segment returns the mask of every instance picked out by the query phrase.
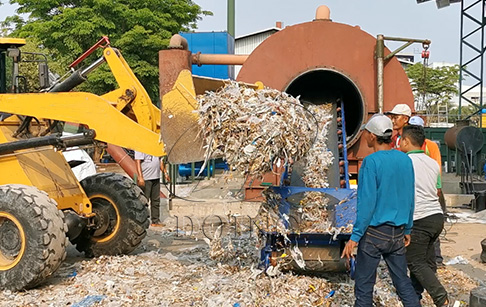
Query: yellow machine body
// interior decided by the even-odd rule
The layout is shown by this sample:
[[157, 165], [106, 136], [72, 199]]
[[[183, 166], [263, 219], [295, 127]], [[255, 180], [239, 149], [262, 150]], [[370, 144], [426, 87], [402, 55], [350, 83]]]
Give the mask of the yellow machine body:
[[[43, 120], [47, 119], [82, 124], [95, 131], [96, 140], [157, 156], [165, 156], [164, 147], [170, 148], [170, 163], [183, 163], [204, 160], [204, 154], [197, 126], [198, 115], [196, 95], [202, 94], [209, 90], [216, 90], [225, 85], [223, 80], [193, 76], [189, 70], [182, 71], [170, 92], [163, 96], [163, 112], [153, 105], [146, 91], [117, 49], [109, 47], [104, 48], [103, 57], [109, 66], [119, 86], [118, 88], [101, 96], [83, 92], [8, 94], [0, 94], [0, 112], [18, 115], [0, 122], [0, 144], [20, 140], [12, 136], [22, 121], [17, 116], [30, 116], [39, 119], [41, 124], [36, 126], [38, 133], [42, 132]], [[55, 151], [52, 146], [28, 150], [18, 151], [8, 155], [0, 156], [0, 184], [22, 184], [34, 186], [48, 193], [58, 204], [59, 210], [71, 209], [83, 216], [91, 216], [91, 203], [61, 153]], [[263, 84], [243, 84], [252, 88], [263, 88]]]
[[[43, 121], [48, 119], [82, 124], [95, 131], [97, 140], [157, 156], [165, 156], [164, 146], [160, 139], [160, 110], [153, 105], [147, 93], [126, 62], [118, 51], [108, 46], [104, 50], [104, 59], [108, 64], [119, 86], [118, 89], [101, 96], [83, 92], [17, 94], [0, 94], [0, 112], [17, 115], [0, 122], [0, 144], [20, 140], [12, 136], [22, 122], [18, 116], [30, 116], [39, 119], [40, 123], [31, 129], [40, 132], [48, 125]], [[58, 204], [59, 209], [71, 209], [83, 216], [88, 217], [92, 216], [91, 203], [62, 154], [49, 145], [45, 147], [16, 151], [14, 153], [0, 156], [0, 184], [22, 184], [36, 187], [48, 193]], [[16, 40], [2, 43], [21, 45], [26, 42]]]

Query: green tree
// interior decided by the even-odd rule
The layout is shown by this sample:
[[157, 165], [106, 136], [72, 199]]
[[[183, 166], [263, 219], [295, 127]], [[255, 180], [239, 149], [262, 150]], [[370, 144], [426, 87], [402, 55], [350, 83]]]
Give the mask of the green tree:
[[[424, 67], [422, 63], [417, 63], [406, 68], [406, 72], [410, 80], [413, 92], [414, 92], [416, 102], [422, 105], [429, 114], [438, 104], [449, 103], [453, 96], [458, 93], [459, 71], [459, 65], [450, 66], [446, 66], [438, 68], [433, 68], [427, 67], [424, 75]], [[423, 102], [424, 93], [426, 98]]]
[[[49, 50], [53, 59], [65, 66], [74, 60], [103, 36], [108, 36], [112, 45], [121, 50], [124, 57], [144, 86], [155, 103], [158, 99], [158, 51], [166, 48], [172, 35], [181, 31], [188, 31], [196, 28], [196, 21], [204, 15], [211, 15], [211, 12], [204, 11], [191, 0], [10, 0], [9, 3], [18, 5], [17, 14], [6, 18], [2, 24], [3, 32], [8, 32], [10, 36], [36, 39], [40, 46]], [[102, 94], [114, 89], [116, 84], [105, 64], [90, 75], [87, 82], [81, 86], [81, 90], [89, 91], [98, 94]], [[100, 50], [96, 56], [100, 56]]]

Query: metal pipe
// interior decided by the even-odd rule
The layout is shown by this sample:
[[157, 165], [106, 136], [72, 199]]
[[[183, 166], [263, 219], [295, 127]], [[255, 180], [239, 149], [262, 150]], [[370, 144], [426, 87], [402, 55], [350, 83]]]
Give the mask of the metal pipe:
[[[377, 37], [376, 50], [375, 49], [377, 64], [377, 107], [379, 113], [383, 113], [384, 99], [384, 66], [385, 62], [389, 60], [399, 52], [414, 43], [421, 43], [424, 45], [430, 45], [431, 41], [427, 39], [417, 39], [394, 37], [386, 37], [380, 33]], [[386, 56], [384, 54], [385, 50], [384, 40], [405, 42], [407, 43], [397, 49]]]
[[418, 43], [431, 44], [431, 41], [427, 39], [414, 39], [410, 38], [392, 37], [387, 36], [382, 38], [386, 39], [384, 40], [398, 41], [407, 42]]
[[79, 69], [74, 72], [67, 78], [61, 82], [54, 85], [47, 92], [68, 92], [77, 86], [81, 84], [87, 80], [87, 75], [93, 71], [106, 61], [104, 57], [101, 57], [84, 69]]
[[56, 84], [47, 91], [50, 92], [68, 92], [77, 86], [81, 84], [86, 81], [86, 78], [82, 75], [80, 70], [77, 70], [67, 78], [61, 82]]
[[401, 51], [403, 50], [414, 43], [415, 42], [410, 41], [408, 42], [397, 49], [386, 56], [384, 59], [386, 61], [390, 59]]
[[85, 77], [106, 61], [104, 57], [101, 57], [87, 67], [81, 71], [81, 75], [84, 77]]
[[235, 0], [228, 0], [227, 3], [227, 32], [233, 37], [235, 37]]
[[384, 36], [381, 34], [377, 36], [376, 52], [377, 66], [377, 107], [379, 113], [383, 113], [384, 99], [384, 42]]
[[57, 148], [64, 148], [88, 144], [93, 142], [94, 135], [94, 131], [90, 130], [88, 132], [67, 136], [61, 136], [60, 134], [56, 134], [42, 137], [38, 137], [22, 140], [4, 143], [0, 145], [0, 155], [5, 154], [9, 154], [15, 151], [20, 150], [35, 148], [46, 146], [53, 146]]
[[197, 53], [192, 55], [192, 63], [199, 66], [204, 65], [243, 65], [248, 58], [248, 55], [243, 55], [221, 54], [205, 54]]
[[120, 166], [127, 174], [130, 178], [134, 179], [135, 178], [137, 174], [136, 163], [128, 154], [124, 149], [118, 146], [111, 144], [107, 144], [107, 151], [110, 155]]
[[186, 39], [180, 35], [179, 34], [175, 34], [171, 37], [168, 48], [171, 49], [179, 49], [188, 50], [188, 43]]

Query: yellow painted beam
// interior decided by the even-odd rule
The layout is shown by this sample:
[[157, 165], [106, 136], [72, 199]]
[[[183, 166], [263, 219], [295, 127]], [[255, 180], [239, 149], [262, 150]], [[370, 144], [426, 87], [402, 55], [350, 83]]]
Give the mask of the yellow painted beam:
[[24, 45], [26, 44], [26, 40], [25, 39], [17, 38], [4, 37], [0, 37], [0, 45], [15, 45], [19, 47]]
[[87, 125], [91, 129], [96, 130], [96, 139], [105, 142], [146, 153], [155, 156], [161, 156], [165, 155], [163, 143], [160, 140], [159, 134], [133, 121], [120, 112], [107, 101], [96, 95], [88, 93], [78, 92], [71, 92], [67, 93], [6, 94], [0, 95], [0, 110], [6, 113], [10, 113], [27, 116], [71, 122]]

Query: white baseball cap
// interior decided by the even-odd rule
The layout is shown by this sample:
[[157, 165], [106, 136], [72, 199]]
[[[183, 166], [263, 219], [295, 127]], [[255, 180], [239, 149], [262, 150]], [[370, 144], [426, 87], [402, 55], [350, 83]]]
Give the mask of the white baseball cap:
[[424, 121], [421, 117], [417, 116], [414, 116], [410, 118], [408, 123], [411, 125], [414, 125], [424, 127]]
[[386, 114], [403, 115], [410, 117], [412, 112], [410, 107], [406, 104], [397, 104], [391, 111], [387, 112], [386, 113]]
[[393, 124], [391, 120], [386, 116], [382, 114], [378, 113], [377, 113], [370, 118], [366, 124], [362, 126], [361, 130], [365, 129], [374, 134], [378, 136], [391, 136], [393, 131]]

